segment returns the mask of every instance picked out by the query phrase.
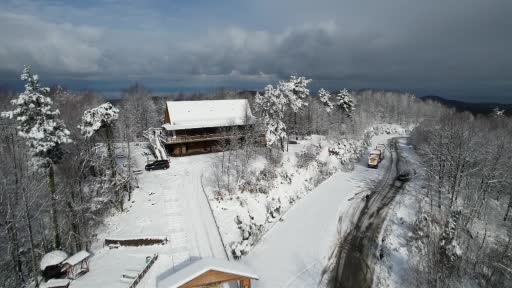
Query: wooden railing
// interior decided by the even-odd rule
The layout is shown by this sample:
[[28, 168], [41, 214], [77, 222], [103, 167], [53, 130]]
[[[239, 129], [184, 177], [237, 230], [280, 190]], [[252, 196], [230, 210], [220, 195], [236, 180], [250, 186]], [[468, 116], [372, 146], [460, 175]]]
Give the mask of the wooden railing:
[[154, 254], [153, 258], [149, 261], [145, 267], [137, 276], [129, 287], [130, 288], [134, 288], [141, 282], [142, 278], [146, 275], [150, 268], [151, 268], [158, 258], [158, 254]]
[[216, 134], [211, 134], [193, 135], [188, 136], [190, 135], [175, 136], [177, 137], [161, 135], [160, 136], [161, 141], [165, 142], [166, 143], [195, 142], [199, 141], [216, 140], [234, 138], [238, 138], [243, 137], [243, 135], [239, 135], [225, 134], [218, 133]]

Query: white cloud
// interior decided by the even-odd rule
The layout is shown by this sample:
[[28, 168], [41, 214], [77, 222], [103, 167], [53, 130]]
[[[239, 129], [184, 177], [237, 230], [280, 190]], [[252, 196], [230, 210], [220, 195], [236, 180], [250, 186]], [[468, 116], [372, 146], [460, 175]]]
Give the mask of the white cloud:
[[17, 71], [26, 63], [39, 69], [56, 73], [94, 73], [98, 71], [101, 52], [98, 47], [102, 34], [101, 29], [84, 26], [77, 26], [70, 24], [56, 24], [43, 21], [33, 16], [8, 13], [0, 13], [0, 34], [2, 39], [0, 47], [0, 63], [2, 63], [2, 69]]

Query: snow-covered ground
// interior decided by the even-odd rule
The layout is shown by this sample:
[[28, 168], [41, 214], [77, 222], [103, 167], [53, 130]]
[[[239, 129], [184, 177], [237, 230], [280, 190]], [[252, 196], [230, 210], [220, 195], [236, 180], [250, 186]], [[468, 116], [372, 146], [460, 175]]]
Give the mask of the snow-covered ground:
[[[289, 145], [289, 151], [284, 153], [280, 167], [271, 167], [269, 173], [275, 174], [264, 179], [260, 178], [255, 179], [254, 184], [259, 185], [267, 181], [271, 182], [268, 193], [243, 192], [239, 191], [225, 197], [221, 200], [215, 200], [214, 194], [212, 189], [206, 189], [216, 218], [219, 223], [221, 234], [229, 252], [231, 245], [242, 241], [241, 233], [237, 224], [234, 218], [238, 217], [245, 223], [252, 223], [263, 228], [263, 233], [279, 221], [277, 216], [276, 218], [269, 217], [269, 206], [273, 204], [277, 205], [282, 213], [294, 205], [297, 200], [301, 198], [314, 188], [317, 174], [317, 168], [316, 163], [312, 163], [306, 167], [297, 167], [297, 154], [302, 152], [308, 147], [315, 147], [315, 149], [321, 150], [323, 141], [320, 137], [314, 137], [310, 139], [301, 141], [296, 145]], [[250, 174], [256, 175], [262, 171], [268, 165], [267, 161], [264, 157], [259, 156], [252, 162]], [[327, 158], [327, 147], [323, 147], [324, 158]], [[329, 159], [337, 162], [333, 156]], [[275, 176], [275, 179], [267, 179]]]
[[[284, 152], [279, 164], [273, 166], [264, 156], [259, 156], [251, 162], [249, 176], [234, 193], [227, 193], [220, 199], [216, 199], [215, 194], [216, 189], [215, 185], [205, 186], [213, 210], [227, 251], [237, 257], [245, 255], [258, 240], [279, 221], [282, 215], [317, 186], [342, 168], [341, 161], [350, 167], [361, 152], [365, 154], [368, 143], [363, 139], [346, 139], [335, 143], [322, 136], [314, 135], [304, 140], [300, 140], [298, 144], [290, 144], [288, 151]], [[382, 125], [373, 127], [367, 131], [369, 135], [375, 135], [382, 134], [382, 137], [375, 137], [374, 141], [383, 141], [393, 133], [404, 135], [405, 129], [395, 125]]]
[[[323, 286], [325, 279], [323, 275], [333, 258], [331, 254], [337, 243], [337, 237], [350, 226], [353, 215], [360, 207], [369, 186], [382, 175], [390, 161], [385, 160], [378, 169], [370, 169], [366, 167], [364, 157], [355, 167], [354, 171], [346, 172], [338, 172], [309, 193], [288, 211], [277, 224], [272, 227], [250, 253], [241, 260], [254, 269], [261, 279], [255, 282], [255, 287], [314, 287]], [[395, 135], [385, 135], [372, 137], [372, 147], [379, 143], [384, 143]]]
[[[138, 177], [139, 188], [134, 190], [131, 201], [125, 205], [125, 211], [113, 213], [98, 231], [97, 242], [93, 244], [90, 265], [91, 271], [72, 283], [70, 287], [127, 287], [127, 282], [121, 279], [122, 274], [133, 274], [144, 267], [146, 257], [159, 253], [159, 259], [138, 287], [158, 287], [157, 280], [158, 276], [179, 264], [196, 257], [213, 257], [227, 259], [231, 241], [238, 241], [242, 238], [234, 218], [238, 215], [249, 215], [264, 225], [263, 238], [254, 251], [243, 260], [261, 277], [256, 287], [314, 287], [321, 279], [322, 270], [329, 262], [329, 254], [335, 244], [339, 229], [347, 226], [349, 220], [343, 220], [341, 227], [338, 222], [339, 216], [347, 214], [343, 219], [348, 219], [352, 211], [357, 210], [368, 184], [379, 178], [386, 164], [377, 170], [366, 168], [365, 156], [352, 172], [338, 172], [314, 190], [311, 190], [340, 167], [333, 166], [338, 160], [328, 152], [322, 137], [314, 137], [297, 145], [289, 145], [290, 151], [284, 155], [282, 165], [277, 172], [276, 184], [269, 194], [244, 193], [226, 201], [217, 201], [209, 190], [206, 179], [221, 153], [171, 158], [171, 169], [146, 172], [143, 168], [150, 151], [142, 143], [133, 146], [135, 169], [142, 170]], [[168, 244], [142, 247], [122, 247], [118, 249], [110, 249], [103, 247], [104, 238], [139, 238], [152, 236], [169, 238]], [[273, 194], [281, 204], [281, 210], [276, 218], [269, 218], [267, 206]], [[315, 149], [318, 157], [304, 166], [298, 165], [300, 154], [309, 149]], [[384, 134], [372, 138], [372, 147], [389, 139], [394, 135]], [[265, 165], [265, 158], [258, 158], [252, 164], [256, 170]], [[328, 171], [322, 177], [318, 177], [319, 165]], [[216, 215], [214, 219], [210, 205]]]
[[[105, 225], [98, 230], [97, 241], [93, 244], [92, 251], [94, 255], [90, 261], [90, 272], [72, 283], [70, 287], [128, 287], [127, 283], [120, 280], [122, 274], [127, 273], [133, 274], [137, 270], [141, 271], [144, 266], [146, 257], [158, 253], [159, 259], [138, 287], [156, 287], [156, 279], [158, 274], [194, 257], [213, 257], [226, 259], [226, 255], [207, 200], [201, 187], [201, 174], [210, 167], [209, 163], [215, 154], [203, 155], [172, 159], [170, 169], [145, 172], [144, 167], [149, 152], [144, 143], [133, 146], [135, 169], [141, 170], [138, 180], [139, 188], [134, 190], [131, 201], [127, 203], [123, 212], [115, 212], [105, 220]], [[103, 247], [104, 238], [138, 238], [151, 236], [166, 237], [170, 240], [167, 244], [142, 247], [122, 247], [118, 249], [109, 249]]]

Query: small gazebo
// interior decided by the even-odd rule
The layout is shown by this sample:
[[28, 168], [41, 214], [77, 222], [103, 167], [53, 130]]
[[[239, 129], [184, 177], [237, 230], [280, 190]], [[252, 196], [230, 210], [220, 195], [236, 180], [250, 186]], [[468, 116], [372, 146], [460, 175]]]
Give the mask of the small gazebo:
[[62, 272], [65, 272], [68, 279], [75, 279], [89, 271], [89, 259], [91, 255], [88, 251], [83, 250], [79, 252], [68, 258], [62, 262]]
[[210, 287], [221, 287], [222, 284], [226, 283], [237, 282], [240, 288], [251, 288], [251, 280], [257, 280], [258, 276], [252, 272], [249, 268], [242, 264], [237, 262], [213, 258], [203, 258], [192, 263], [174, 272], [171, 270], [159, 276], [158, 285], [159, 288], [177, 288]]

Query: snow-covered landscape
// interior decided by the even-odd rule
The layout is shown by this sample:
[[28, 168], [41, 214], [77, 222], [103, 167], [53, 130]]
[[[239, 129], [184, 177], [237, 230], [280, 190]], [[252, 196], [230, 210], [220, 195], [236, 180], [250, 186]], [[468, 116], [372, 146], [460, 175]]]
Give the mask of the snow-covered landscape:
[[0, 280], [0, 288], [361, 288], [463, 288], [512, 287], [512, 72], [510, 35], [512, 2], [507, 0], [432, 3], [428, 1], [301, 1], [189, 1], [95, 0], [91, 1], [3, 0], [0, 4]]
[[[271, 276], [275, 266], [269, 266], [269, 253], [274, 254], [279, 245], [288, 245], [293, 237], [301, 238], [302, 234], [314, 235], [318, 238], [305, 238], [305, 245], [312, 245], [319, 240], [326, 241], [325, 249], [314, 256], [315, 266], [312, 278], [289, 284], [290, 287], [307, 287], [320, 281], [321, 271], [328, 263], [328, 256], [338, 237], [338, 229], [347, 227], [337, 227], [339, 217], [350, 212], [351, 203], [357, 204], [363, 198], [361, 194], [369, 178], [379, 177], [381, 170], [372, 170], [365, 167], [364, 158], [357, 163], [355, 171], [339, 172], [343, 167], [335, 155], [328, 156], [328, 142], [317, 136], [292, 146], [288, 153], [294, 164], [283, 164], [283, 168], [296, 173], [291, 182], [280, 182], [275, 189], [266, 194], [242, 192], [235, 201], [231, 199], [218, 200], [203, 189], [205, 180], [213, 163], [222, 153], [199, 155], [173, 159], [173, 164], [169, 170], [142, 172], [137, 180], [139, 188], [135, 189], [131, 201], [126, 205], [123, 213], [117, 213], [106, 219], [97, 236], [98, 242], [93, 243], [94, 256], [91, 260], [91, 265], [100, 271], [110, 271], [106, 276], [92, 270], [78, 281], [71, 282], [71, 287], [90, 287], [108, 283], [112, 287], [123, 287], [123, 283], [118, 281], [119, 275], [142, 270], [146, 255], [159, 254], [159, 260], [146, 280], [147, 287], [158, 286], [156, 277], [168, 269], [197, 257], [233, 258], [230, 243], [242, 241], [243, 234], [237, 222], [242, 212], [245, 217], [262, 212], [262, 219], [254, 218], [255, 223], [262, 226], [261, 236], [263, 243], [255, 245], [265, 247], [267, 230], [278, 230], [277, 226], [289, 218], [288, 210], [313, 191], [322, 200], [307, 200], [296, 213], [309, 218], [312, 225], [309, 229], [304, 227], [303, 218], [299, 218], [285, 229], [295, 229], [294, 233], [287, 232], [274, 240], [277, 247], [250, 255], [244, 261], [265, 279], [259, 287], [279, 286]], [[337, 174], [329, 180], [329, 186], [322, 185], [316, 189], [314, 185], [322, 184], [322, 180], [312, 179], [318, 175], [317, 166], [296, 168], [296, 156], [309, 147], [318, 147], [323, 144], [318, 156], [331, 163], [331, 174]], [[167, 244], [146, 247], [110, 249], [104, 245], [103, 239], [134, 239], [146, 238], [168, 238]], [[393, 136], [404, 135], [404, 129], [390, 125], [371, 129], [371, 146], [388, 141]], [[141, 169], [148, 160], [153, 158], [147, 142], [134, 143], [133, 153], [134, 169]], [[268, 199], [286, 199], [293, 196], [294, 201], [283, 200], [286, 204], [274, 217], [268, 216]], [[289, 267], [295, 260], [292, 255], [298, 251], [289, 250], [286, 257], [279, 256]], [[286, 281], [291, 281], [299, 271], [294, 269], [291, 273], [282, 275]], [[348, 150], [345, 154], [366, 152], [367, 148]], [[241, 201], [253, 201], [252, 209], [242, 206]], [[256, 158], [253, 166], [256, 170], [264, 159]], [[318, 212], [318, 207], [322, 207], [325, 215], [311, 216]], [[331, 222], [330, 227], [316, 225]], [[306, 251], [307, 246], [293, 246]], [[114, 265], [118, 270], [105, 269]], [[322, 233], [313, 232], [320, 227]], [[124, 149], [118, 149], [118, 154], [122, 154]], [[285, 163], [291, 159], [282, 158]], [[293, 191], [288, 195], [284, 191]], [[358, 155], [351, 155], [356, 160]]]
[[[507, 234], [499, 233], [509, 225], [498, 223], [505, 207], [492, 198], [475, 197], [462, 179], [471, 173], [462, 161], [475, 154], [464, 152], [475, 147], [446, 137], [454, 120], [462, 131], [458, 136], [477, 146], [480, 140], [472, 137], [468, 119], [433, 102], [419, 102], [410, 94], [349, 93], [346, 89], [332, 95], [324, 89], [318, 99], [311, 98], [307, 78], [294, 76], [275, 87], [268, 85], [262, 95], [256, 91], [252, 110], [249, 100], [165, 101], [164, 126], [156, 127], [155, 103], [139, 100], [140, 87], [135, 87], [121, 105], [90, 103], [73, 132], [68, 131], [57, 110], [51, 110], [53, 102], [27, 67], [21, 77], [27, 82], [26, 91], [11, 103], [19, 108], [2, 113], [3, 118], [18, 122], [19, 137], [30, 139], [27, 156], [35, 177], [48, 176], [48, 223], [53, 244], [41, 242], [49, 247], [68, 247], [70, 254], [56, 248], [43, 255], [39, 268], [42, 275], [28, 285], [84, 287], [186, 287], [181, 285], [252, 285], [256, 287], [327, 287], [350, 286], [401, 287], [419, 283], [430, 285], [432, 279], [425, 271], [438, 275], [436, 263], [440, 261], [452, 269], [476, 269], [462, 265], [463, 251], [495, 253], [496, 249], [508, 249]], [[492, 157], [481, 168], [480, 192], [491, 193], [506, 183], [495, 179], [507, 175], [498, 165], [509, 165], [499, 157], [505, 146], [500, 138], [492, 138], [486, 153]], [[59, 200], [65, 196], [70, 219], [59, 220]], [[382, 114], [380, 110], [402, 105], [410, 113]], [[62, 162], [70, 146], [76, 149], [74, 164]], [[63, 194], [63, 186], [56, 186], [56, 179], [75, 187], [70, 196]], [[507, 281], [507, 274], [492, 275], [487, 281]], [[469, 236], [456, 238], [462, 222]], [[500, 121], [504, 116], [498, 111], [486, 122]], [[468, 214], [462, 214], [459, 205], [473, 207]], [[444, 159], [459, 170], [445, 170]], [[490, 137], [503, 136], [504, 130], [495, 130]], [[141, 126], [140, 117], [148, 117], [146, 129]], [[439, 129], [432, 129], [428, 121], [438, 121]], [[473, 283], [479, 278], [466, 277], [464, 282]], [[66, 235], [59, 224], [70, 225]], [[438, 143], [453, 145], [441, 150]], [[444, 179], [446, 172], [451, 173], [452, 180]], [[423, 263], [423, 257], [431, 257], [429, 263]], [[433, 107], [444, 109], [442, 116]], [[436, 213], [445, 207], [451, 212]], [[25, 216], [32, 214], [25, 205]], [[21, 193], [26, 204], [28, 195]], [[31, 217], [25, 223], [32, 227]], [[34, 103], [44, 103], [39, 109]], [[450, 275], [442, 280], [451, 281]]]
[[[290, 183], [277, 180], [278, 186], [266, 194], [243, 192], [234, 200], [230, 199], [218, 200], [204, 190], [204, 179], [216, 158], [222, 157], [221, 153], [200, 155], [173, 159], [171, 169], [152, 172], [142, 172], [138, 178], [139, 188], [134, 191], [132, 199], [125, 207], [125, 211], [107, 218], [103, 227], [98, 230], [97, 241], [92, 247], [94, 254], [90, 264], [99, 271], [110, 271], [105, 275], [101, 272], [91, 271], [78, 280], [71, 283], [71, 287], [91, 287], [101, 285], [112, 287], [123, 287], [124, 283], [119, 281], [119, 275], [143, 270], [146, 255], [159, 254], [159, 260], [145, 280], [145, 287], [158, 287], [157, 276], [168, 269], [198, 257], [233, 258], [230, 243], [242, 241], [243, 233], [239, 228], [240, 213], [245, 216], [263, 214], [261, 219], [254, 217], [253, 222], [262, 226], [261, 239], [254, 243], [256, 250], [242, 260], [260, 276], [261, 280], [255, 283], [255, 287], [308, 287], [321, 285], [322, 270], [329, 265], [331, 251], [335, 245], [340, 233], [350, 227], [350, 221], [338, 223], [339, 219], [350, 219], [364, 199], [370, 180], [381, 176], [383, 170], [374, 170], [366, 167], [364, 158], [355, 165], [355, 170], [343, 172], [341, 164], [335, 155], [328, 155], [328, 142], [317, 137], [292, 145], [288, 153], [290, 158], [283, 158], [283, 169], [297, 173]], [[296, 167], [296, 156], [309, 147], [319, 147], [323, 144], [324, 148], [319, 150], [318, 158], [331, 162], [331, 177], [324, 183], [320, 180], [312, 179], [318, 175], [317, 167]], [[110, 249], [102, 243], [102, 239], [135, 239], [144, 237], [153, 238], [163, 237], [169, 240], [167, 244], [145, 247]], [[368, 148], [349, 150], [344, 154], [366, 152], [378, 143], [386, 143], [390, 138], [405, 134], [404, 128], [386, 125], [371, 130], [372, 137]], [[135, 167], [142, 168], [147, 159], [153, 157], [147, 143], [135, 143], [133, 151]], [[282, 199], [285, 204], [273, 217], [268, 214], [268, 198]], [[256, 158], [253, 167], [261, 170], [263, 159]], [[242, 201], [252, 202], [253, 206], [243, 207]], [[290, 267], [290, 271], [284, 271], [276, 267]], [[285, 249], [293, 241], [293, 249]], [[293, 197], [294, 201], [288, 201], [288, 197]], [[107, 269], [115, 266], [117, 270]], [[356, 160], [358, 155], [351, 155]]]

